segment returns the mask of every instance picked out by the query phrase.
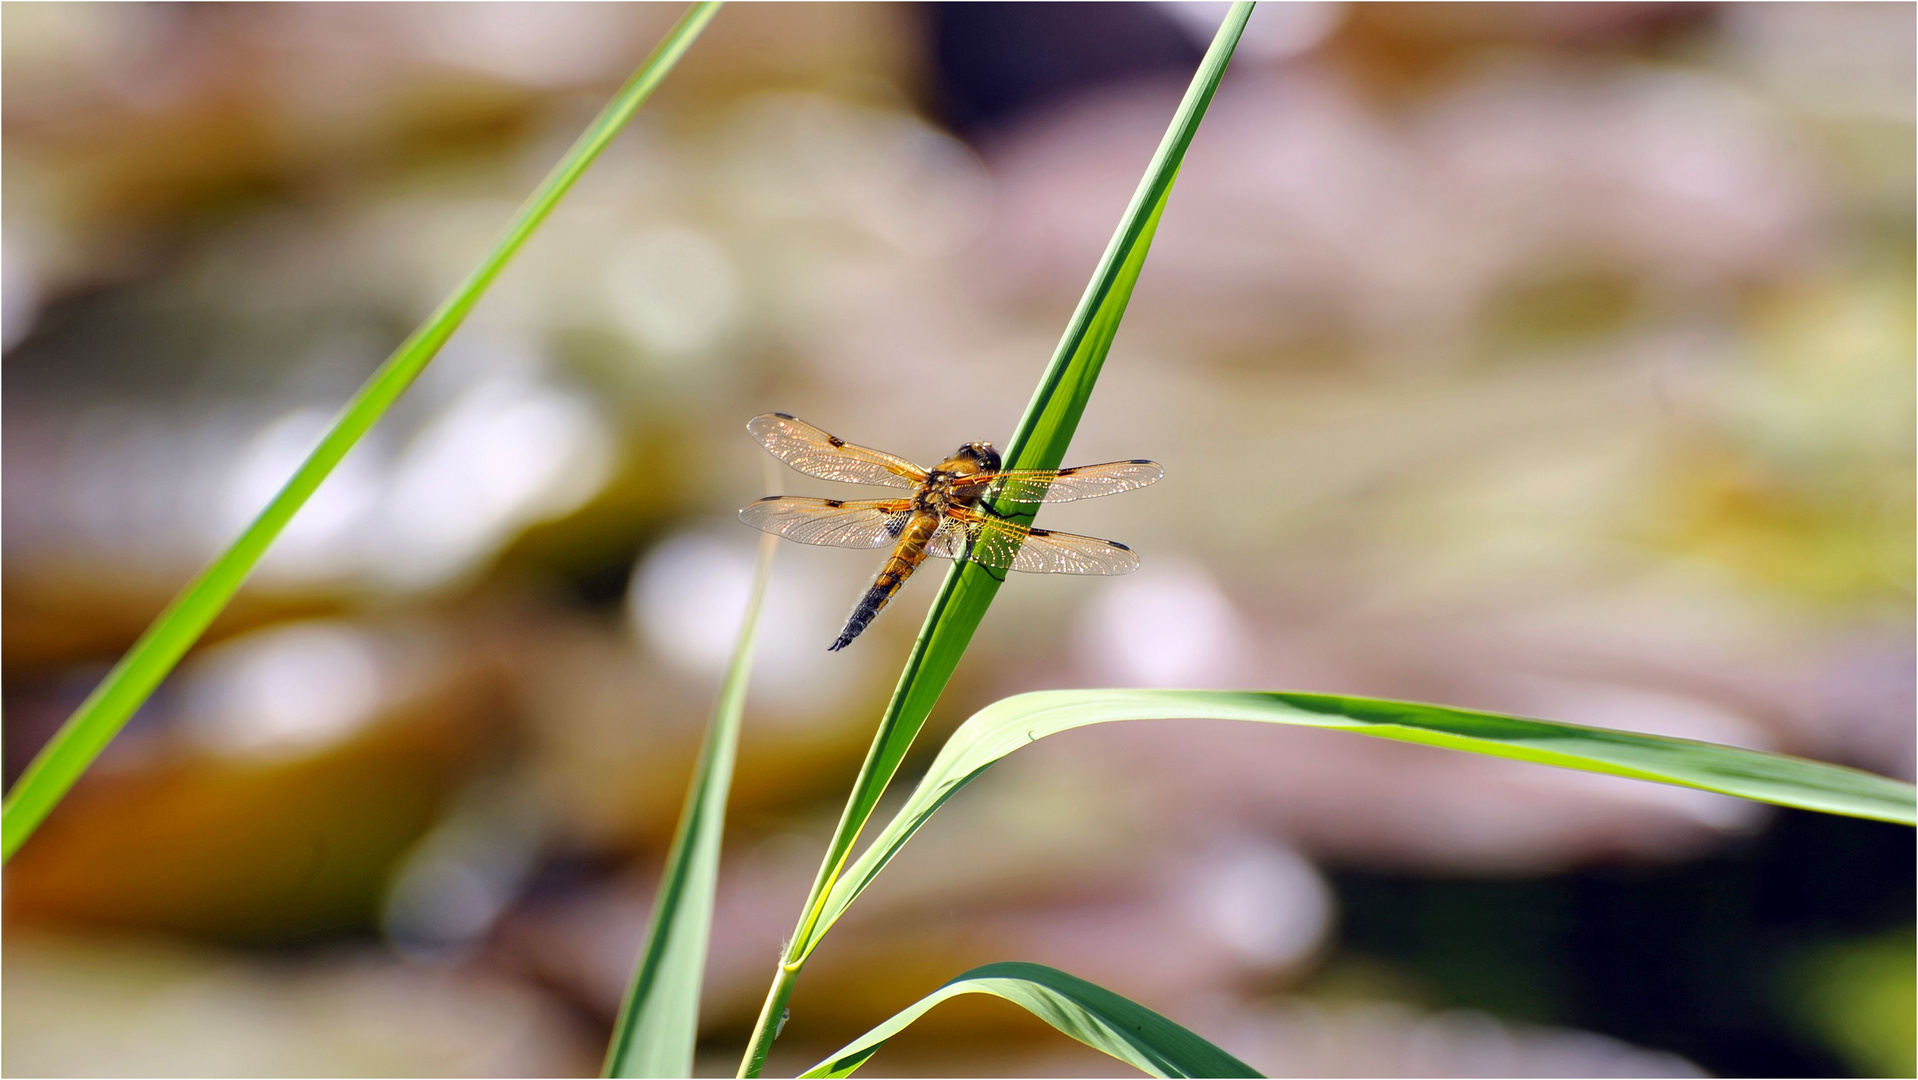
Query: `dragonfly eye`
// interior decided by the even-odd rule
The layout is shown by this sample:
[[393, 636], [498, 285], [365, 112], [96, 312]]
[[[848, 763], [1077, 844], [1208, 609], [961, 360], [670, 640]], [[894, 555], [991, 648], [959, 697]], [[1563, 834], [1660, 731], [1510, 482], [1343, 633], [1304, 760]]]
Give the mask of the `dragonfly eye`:
[[1001, 466], [1001, 457], [993, 445], [986, 442], [973, 442], [960, 448], [959, 455], [972, 459], [979, 467], [981, 471], [988, 472], [998, 471]]

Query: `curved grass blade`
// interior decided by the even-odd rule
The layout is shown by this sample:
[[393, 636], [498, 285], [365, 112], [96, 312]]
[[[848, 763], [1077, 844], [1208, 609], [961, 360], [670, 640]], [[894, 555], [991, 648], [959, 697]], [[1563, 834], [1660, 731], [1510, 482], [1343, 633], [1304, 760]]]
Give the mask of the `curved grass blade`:
[[850, 1076], [889, 1040], [939, 1003], [963, 994], [991, 994], [1013, 1002], [1065, 1034], [1156, 1077], [1257, 1077], [1262, 1074], [1173, 1021], [1124, 997], [1056, 969], [1030, 963], [1009, 962], [984, 965], [960, 975], [803, 1074], [802, 1078]]
[[1910, 825], [1918, 822], [1918, 788], [1903, 782], [1836, 765], [1714, 744], [1410, 702], [1308, 693], [1154, 690], [1063, 690], [1020, 694], [997, 702], [972, 716], [952, 735], [906, 804], [829, 891], [815, 935], [803, 945], [809, 951], [921, 825], [948, 799], [997, 760], [1040, 738], [1090, 724], [1147, 719], [1224, 719], [1322, 728], [1700, 789], [1780, 805]]
[[9, 859], [231, 600], [272, 542], [338, 463], [410, 385], [445, 344], [504, 267], [680, 59], [719, 8], [717, 1], [696, 4], [674, 27], [523, 204], [473, 272], [382, 364], [347, 404], [324, 437], [278, 493], [242, 534], [177, 595], [33, 760], [7, 796], [0, 817], [0, 858]]
[[702, 747], [656, 894], [646, 940], [614, 1029], [602, 1075], [610, 1077], [684, 1077], [692, 1075], [702, 982], [707, 955], [725, 818], [763, 599], [779, 537], [769, 534], [761, 542], [750, 599]]
[[[1065, 332], [1003, 457], [1009, 469], [1051, 469], [1061, 464], [1127, 306], [1186, 151], [1206, 111], [1252, 10], [1252, 3], [1235, 2], [1217, 32]], [[820, 903], [840, 871], [856, 839], [951, 676], [1001, 583], [977, 563], [959, 562], [948, 572], [896, 685], [767, 998], [739, 1075], [758, 1076], [820, 913]], [[1036, 508], [1003, 502], [995, 508], [1006, 516], [1029, 522]]]

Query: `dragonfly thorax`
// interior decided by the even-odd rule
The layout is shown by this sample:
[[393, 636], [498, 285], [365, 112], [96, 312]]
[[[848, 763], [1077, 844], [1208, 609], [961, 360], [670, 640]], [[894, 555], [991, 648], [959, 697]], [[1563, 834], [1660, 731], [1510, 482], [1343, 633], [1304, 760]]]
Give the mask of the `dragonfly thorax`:
[[977, 503], [984, 492], [980, 484], [968, 483], [970, 478], [997, 471], [1001, 461], [1000, 455], [990, 443], [974, 442], [962, 446], [951, 456], [929, 471], [925, 482], [915, 499], [916, 508], [943, 514], [951, 506], [971, 507]]
[[977, 500], [977, 494], [968, 499], [955, 489], [962, 474], [944, 469], [929, 470], [927, 481], [915, 494], [912, 500], [913, 509], [943, 516], [953, 505], [970, 505]]

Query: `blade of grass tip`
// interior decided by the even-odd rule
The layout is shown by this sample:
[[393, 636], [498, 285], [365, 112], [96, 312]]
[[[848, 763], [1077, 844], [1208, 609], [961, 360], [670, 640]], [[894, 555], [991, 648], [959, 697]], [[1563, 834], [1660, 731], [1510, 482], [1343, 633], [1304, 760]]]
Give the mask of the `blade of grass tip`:
[[1841, 766], [1729, 746], [1412, 702], [1308, 693], [1156, 690], [1061, 690], [1021, 694], [998, 701], [967, 720], [947, 742], [905, 804], [833, 886], [822, 908], [821, 936], [941, 805], [999, 759], [1041, 738], [1090, 724], [1151, 719], [1220, 719], [1324, 728], [1584, 771], [1690, 787], [1773, 804], [1909, 825], [1918, 822], [1918, 789], [1908, 783]]
[[[1235, 2], [1218, 30], [1090, 282], [1003, 457], [1006, 468], [1056, 468], [1062, 462], [1122, 318], [1187, 149], [1211, 101], [1254, 5]], [[863, 826], [943, 690], [1001, 583], [977, 563], [959, 562], [948, 572], [902, 672], [769, 991], [740, 1071], [742, 1077], [758, 1076], [776, 1034], [800, 966], [813, 944], [820, 905]], [[994, 509], [1030, 521], [1032, 509], [1004, 502]]]
[[0, 818], [0, 859], [12, 856], [225, 607], [280, 532], [333, 469], [431, 361], [510, 260], [685, 53], [721, 5], [706, 1], [691, 8], [594, 120], [521, 207], [469, 277], [382, 364], [343, 409], [328, 432], [285, 485], [233, 543], [182, 590], [36, 756], [5, 798]]
[[610, 1077], [690, 1077], [697, 1037], [699, 1000], [708, 948], [725, 816], [763, 599], [779, 538], [769, 533], [762, 538], [749, 603], [702, 747], [655, 898], [648, 933], [610, 1043], [603, 1075]]
[[1010, 1001], [1072, 1038], [1156, 1077], [1257, 1077], [1262, 1075], [1220, 1048], [1169, 1019], [1122, 996], [1064, 972], [1038, 964], [1007, 962], [986, 965], [963, 973], [801, 1075], [805, 1078], [850, 1076], [888, 1041], [938, 1004], [964, 994], [989, 994]]

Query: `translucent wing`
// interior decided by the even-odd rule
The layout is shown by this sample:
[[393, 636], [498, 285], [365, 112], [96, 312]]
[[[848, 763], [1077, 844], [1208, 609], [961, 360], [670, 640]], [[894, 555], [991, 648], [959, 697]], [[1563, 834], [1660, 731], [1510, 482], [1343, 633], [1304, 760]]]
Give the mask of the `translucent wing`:
[[1120, 543], [1072, 534], [1033, 528], [957, 507], [927, 545], [929, 553], [944, 558], [967, 558], [993, 569], [1037, 573], [1059, 573], [1089, 575], [1124, 575], [1136, 570], [1139, 564], [1136, 554]]
[[799, 472], [828, 480], [873, 485], [912, 488], [920, 486], [927, 478], [926, 472], [911, 462], [893, 455], [847, 443], [835, 436], [786, 414], [768, 412], [748, 421], [747, 429], [771, 454]]
[[971, 543], [974, 530], [970, 526], [973, 516], [949, 514], [926, 544], [927, 554], [937, 557], [957, 560], [965, 558], [967, 550]]
[[1115, 494], [1147, 486], [1162, 478], [1164, 469], [1155, 462], [1139, 459], [1056, 470], [1011, 470], [990, 474], [978, 482], [986, 487], [988, 500], [1001, 499], [1019, 503], [1060, 503]]
[[741, 520], [757, 528], [798, 542], [816, 545], [855, 548], [874, 548], [890, 545], [910, 518], [910, 500], [846, 501], [769, 495], [740, 510]]

